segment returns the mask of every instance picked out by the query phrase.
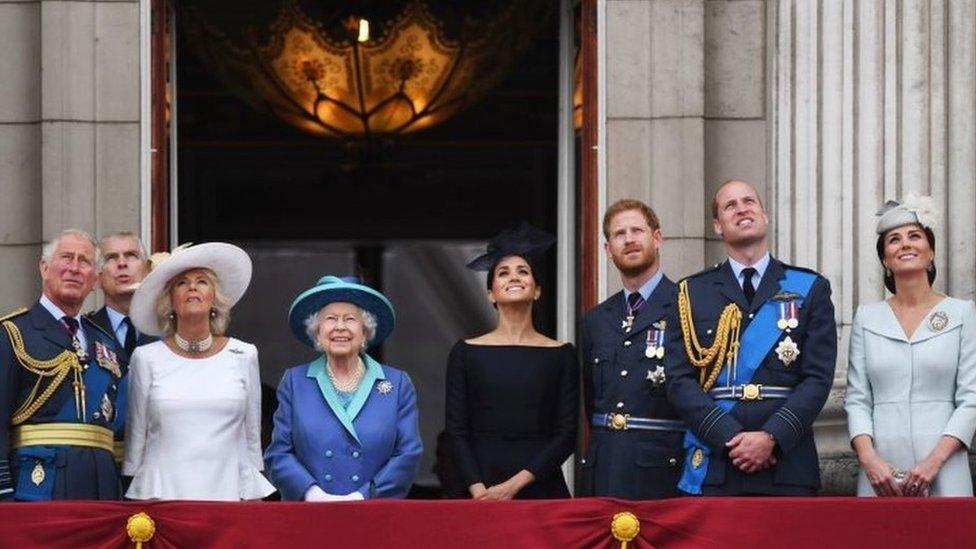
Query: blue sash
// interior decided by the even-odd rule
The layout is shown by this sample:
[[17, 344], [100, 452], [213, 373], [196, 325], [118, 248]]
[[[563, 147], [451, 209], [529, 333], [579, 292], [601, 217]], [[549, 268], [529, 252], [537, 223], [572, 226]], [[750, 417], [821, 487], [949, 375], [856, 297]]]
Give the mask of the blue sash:
[[[749, 384], [756, 371], [783, 332], [777, 326], [779, 315], [779, 302], [768, 299], [755, 314], [753, 319], [741, 336], [737, 368], [734, 379], [729, 379], [730, 371], [726, 364], [717, 378], [716, 386]], [[685, 434], [684, 443], [686, 454], [682, 476], [677, 487], [685, 493], [699, 495], [708, 470], [711, 452], [708, 446], [689, 429]], [[785, 276], [780, 285], [781, 291], [799, 294], [800, 298], [796, 300], [800, 306], [816, 279], [816, 275], [808, 272], [786, 269]], [[715, 404], [727, 413], [734, 407], [737, 401], [729, 399], [718, 399]], [[693, 466], [692, 459], [696, 451], [701, 451], [702, 459], [698, 467]]]

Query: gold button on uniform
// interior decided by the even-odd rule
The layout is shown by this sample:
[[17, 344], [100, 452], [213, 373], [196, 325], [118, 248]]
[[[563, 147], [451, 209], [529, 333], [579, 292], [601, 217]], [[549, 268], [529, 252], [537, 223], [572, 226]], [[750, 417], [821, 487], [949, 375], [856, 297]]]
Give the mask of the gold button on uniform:
[[628, 375], [628, 371], [626, 370], [622, 370], [620, 373], [621, 377], [626, 377]]
[[627, 340], [622, 344], [626, 347], [629, 347], [632, 343], [631, 341]]
[[618, 409], [622, 409], [624, 407], [624, 403], [621, 401], [616, 404], [616, 406]]

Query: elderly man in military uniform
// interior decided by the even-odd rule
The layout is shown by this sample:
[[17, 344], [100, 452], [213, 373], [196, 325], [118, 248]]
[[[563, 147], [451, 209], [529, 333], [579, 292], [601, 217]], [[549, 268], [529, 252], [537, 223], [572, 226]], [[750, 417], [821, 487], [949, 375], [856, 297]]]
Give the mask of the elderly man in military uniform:
[[44, 247], [39, 265], [42, 282], [42, 296], [31, 309], [16, 312], [3, 318], [0, 341], [0, 498], [32, 501], [58, 499], [119, 499], [119, 470], [113, 458], [113, 424], [118, 413], [116, 401], [122, 391], [126, 367], [124, 356], [114, 337], [80, 314], [83, 303], [96, 284], [97, 247], [91, 236], [80, 230], [70, 229], [62, 232]]
[[638, 200], [624, 199], [608, 207], [603, 220], [605, 248], [620, 272], [623, 289], [587, 313], [582, 321], [582, 349], [584, 361], [584, 403], [591, 430], [582, 468], [582, 483], [577, 495], [645, 499], [678, 496], [676, 487], [683, 460], [682, 441], [685, 427], [666, 399], [663, 362], [665, 334], [677, 328], [666, 320], [674, 307], [677, 286], [662, 273], [659, 252], [663, 239], [658, 218], [651, 208]]
[[668, 398], [690, 428], [685, 438], [686, 460], [679, 487], [685, 493], [711, 495], [814, 495], [820, 486], [820, 473], [812, 426], [829, 393], [835, 367], [837, 336], [829, 282], [815, 271], [787, 265], [770, 256], [767, 241], [768, 218], [754, 186], [734, 179], [719, 186], [712, 204], [713, 229], [725, 244], [728, 260], [679, 282], [677, 310], [671, 321], [679, 328], [668, 333], [665, 362]]
[[[144, 247], [140, 239], [132, 232], [117, 232], [102, 237], [99, 242], [98, 284], [104, 295], [105, 305], [87, 316], [99, 327], [106, 332], [113, 335], [120, 347], [124, 349], [127, 364], [135, 347], [157, 341], [157, 337], [139, 333], [129, 318], [129, 308], [135, 290], [149, 271], [149, 261]], [[113, 426], [115, 433], [115, 456], [117, 461], [121, 462], [124, 454], [124, 429], [125, 391], [122, 391], [116, 401], [117, 408], [121, 411], [116, 416]], [[123, 483], [127, 488], [130, 477], [123, 477]]]

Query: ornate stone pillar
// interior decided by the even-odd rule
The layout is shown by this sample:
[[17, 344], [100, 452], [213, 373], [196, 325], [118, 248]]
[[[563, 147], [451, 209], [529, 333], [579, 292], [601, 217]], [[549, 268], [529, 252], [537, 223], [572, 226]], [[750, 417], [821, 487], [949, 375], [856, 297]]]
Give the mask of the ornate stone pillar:
[[843, 400], [849, 330], [857, 304], [884, 298], [881, 270], [875, 254], [874, 213], [883, 201], [913, 191], [932, 195], [943, 208], [946, 221], [937, 231], [938, 290], [963, 298], [974, 298], [976, 220], [971, 212], [976, 202], [976, 35], [976, 1], [931, 2], [919, 0], [889, 0], [874, 2], [815, 0], [800, 2], [782, 0], [768, 4], [768, 29], [771, 58], [771, 167], [770, 208], [774, 215], [775, 252], [782, 260], [818, 269], [832, 281], [839, 331], [839, 358], [833, 393], [816, 427], [818, 444], [825, 463], [825, 489], [830, 492], [852, 492], [856, 466], [847, 441]]

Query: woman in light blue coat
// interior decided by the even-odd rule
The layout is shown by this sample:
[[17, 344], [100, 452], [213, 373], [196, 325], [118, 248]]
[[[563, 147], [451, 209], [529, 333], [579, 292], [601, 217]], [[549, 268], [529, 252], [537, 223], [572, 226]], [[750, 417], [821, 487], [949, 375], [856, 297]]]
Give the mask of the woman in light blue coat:
[[289, 313], [290, 328], [299, 340], [321, 352], [321, 356], [309, 363], [291, 368], [285, 373], [277, 392], [279, 406], [275, 414], [272, 441], [265, 454], [266, 470], [285, 500], [331, 501], [405, 497], [417, 474], [422, 445], [419, 433], [416, 394], [409, 376], [403, 371], [379, 363], [364, 352], [368, 346], [377, 344], [390, 334], [394, 325], [394, 310], [386, 297], [352, 277], [342, 278], [327, 276], [295, 298]]
[[947, 496], [972, 496], [973, 490], [966, 451], [976, 430], [976, 309], [972, 301], [951, 298], [932, 290], [935, 268], [934, 210], [928, 198], [909, 195], [902, 205], [891, 201], [879, 214], [877, 252], [885, 271], [885, 285], [894, 295], [888, 300], [859, 306], [851, 332], [846, 406], [851, 440], [861, 465], [857, 495], [908, 496], [930, 495]]

